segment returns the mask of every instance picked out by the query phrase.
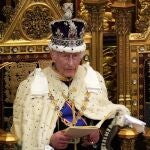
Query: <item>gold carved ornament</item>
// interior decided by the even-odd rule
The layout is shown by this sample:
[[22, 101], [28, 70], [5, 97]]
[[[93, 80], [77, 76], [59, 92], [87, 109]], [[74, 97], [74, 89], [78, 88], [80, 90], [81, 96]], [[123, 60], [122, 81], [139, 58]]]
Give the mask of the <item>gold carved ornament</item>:
[[52, 19], [49, 8], [47, 6], [43, 5], [39, 5], [41, 4], [37, 5], [34, 5], [28, 8], [24, 14], [23, 13], [23, 17], [21, 21], [21, 28], [24, 35], [28, 37], [27, 38], [35, 40], [38, 39], [42, 39], [46, 38], [45, 39], [49, 37], [50, 35], [49, 22], [53, 21], [52, 20]]

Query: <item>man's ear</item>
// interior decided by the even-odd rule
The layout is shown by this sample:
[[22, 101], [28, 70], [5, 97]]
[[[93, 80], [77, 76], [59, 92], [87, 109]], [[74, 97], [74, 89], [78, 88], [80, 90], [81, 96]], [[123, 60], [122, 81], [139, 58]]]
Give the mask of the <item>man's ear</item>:
[[53, 51], [50, 52], [50, 53], [52, 61], [55, 62], [56, 62], [56, 53]]

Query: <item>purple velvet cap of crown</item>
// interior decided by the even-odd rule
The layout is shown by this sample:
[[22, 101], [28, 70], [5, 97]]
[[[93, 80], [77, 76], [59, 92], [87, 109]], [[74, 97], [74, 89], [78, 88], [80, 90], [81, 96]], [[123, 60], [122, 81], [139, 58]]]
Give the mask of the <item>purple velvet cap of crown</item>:
[[50, 27], [52, 35], [51, 38], [51, 42], [49, 44], [50, 49], [53, 50], [63, 52], [69, 52], [71, 53], [85, 51], [86, 47], [86, 46], [83, 39], [84, 34], [85, 30], [86, 23], [83, 20], [79, 19], [78, 19], [74, 18], [76, 19], [64, 20], [55, 20], [50, 23]]

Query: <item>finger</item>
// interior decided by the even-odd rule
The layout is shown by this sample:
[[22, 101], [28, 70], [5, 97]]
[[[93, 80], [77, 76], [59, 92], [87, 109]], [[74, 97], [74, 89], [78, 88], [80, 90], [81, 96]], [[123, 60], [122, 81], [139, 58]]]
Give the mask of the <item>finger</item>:
[[70, 137], [62, 136], [61, 136], [59, 140], [60, 143], [62, 144], [66, 144], [69, 145], [67, 144], [71, 141]]
[[58, 143], [63, 144], [69, 144], [69, 141], [62, 140]]
[[60, 145], [56, 148], [61, 149], [66, 149], [68, 146], [68, 144], [58, 144]]
[[67, 147], [68, 144], [61, 144], [62, 147]]
[[68, 140], [71, 140], [72, 138], [72, 136], [67, 134], [66, 135], [64, 131], [61, 131], [61, 135]]

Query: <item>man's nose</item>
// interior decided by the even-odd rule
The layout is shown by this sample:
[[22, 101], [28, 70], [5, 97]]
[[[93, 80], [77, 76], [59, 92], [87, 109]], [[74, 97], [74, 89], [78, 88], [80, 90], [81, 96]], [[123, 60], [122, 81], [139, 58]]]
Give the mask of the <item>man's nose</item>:
[[71, 54], [68, 58], [68, 63], [71, 65], [73, 65], [73, 58]]

